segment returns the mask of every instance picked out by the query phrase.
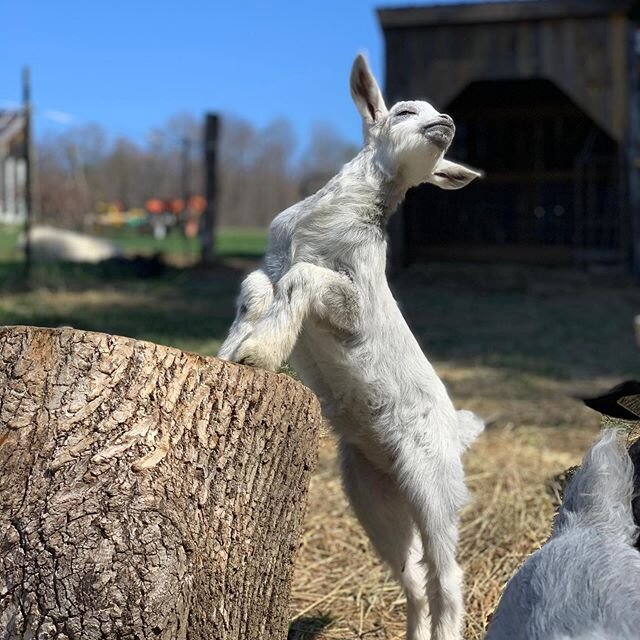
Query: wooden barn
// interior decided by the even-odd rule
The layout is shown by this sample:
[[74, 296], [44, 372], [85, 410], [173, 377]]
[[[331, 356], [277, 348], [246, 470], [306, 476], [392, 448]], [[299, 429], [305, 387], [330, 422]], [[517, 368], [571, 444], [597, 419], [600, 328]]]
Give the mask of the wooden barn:
[[445, 192], [427, 185], [411, 191], [391, 231], [395, 264], [429, 260], [530, 262], [539, 264], [618, 265], [640, 272], [639, 100], [640, 0], [526, 0], [384, 9], [378, 11], [386, 43], [386, 96], [389, 103], [408, 98], [424, 98], [454, 118], [458, 130], [449, 156], [485, 170], [486, 178], [461, 191]]
[[0, 111], [0, 223], [22, 223], [26, 216], [26, 165], [24, 147], [24, 135], [25, 121], [21, 112], [15, 111]]

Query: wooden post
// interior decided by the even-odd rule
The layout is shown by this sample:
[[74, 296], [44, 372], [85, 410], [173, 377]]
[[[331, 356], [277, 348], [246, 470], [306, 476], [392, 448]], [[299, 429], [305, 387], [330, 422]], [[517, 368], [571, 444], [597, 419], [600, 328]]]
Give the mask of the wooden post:
[[32, 259], [30, 232], [31, 233], [33, 209], [32, 204], [32, 171], [33, 167], [32, 163], [31, 116], [31, 98], [30, 71], [29, 67], [24, 67], [22, 77], [22, 88], [24, 131], [25, 184], [25, 197], [26, 215], [24, 228], [25, 234], [25, 277], [28, 281], [30, 275]]
[[217, 213], [217, 154], [219, 127], [219, 118], [217, 114], [207, 114], [205, 124], [204, 148], [205, 176], [205, 195], [207, 202], [206, 208], [201, 220], [200, 232], [201, 240], [201, 263], [207, 265], [213, 261], [213, 252], [215, 244], [215, 229]]
[[180, 231], [183, 242], [183, 253], [187, 256], [187, 227], [190, 217], [190, 210], [189, 201], [191, 197], [191, 173], [190, 168], [191, 146], [191, 140], [186, 136], [182, 138], [181, 161], [181, 176], [182, 198], [183, 202], [182, 209], [180, 213]]
[[190, 177], [190, 158], [191, 140], [187, 137], [182, 138], [181, 169], [182, 192], [183, 204], [183, 208], [182, 210], [183, 218], [186, 218], [189, 208], [189, 200], [191, 196], [190, 189], [191, 184]]
[[283, 640], [287, 635], [289, 583], [305, 510], [310, 472], [315, 460], [320, 414], [317, 400], [309, 390], [291, 378], [122, 337], [74, 330], [9, 327], [0, 329], [0, 636], [7, 640], [34, 638], [89, 640], [136, 638], [140, 640]]

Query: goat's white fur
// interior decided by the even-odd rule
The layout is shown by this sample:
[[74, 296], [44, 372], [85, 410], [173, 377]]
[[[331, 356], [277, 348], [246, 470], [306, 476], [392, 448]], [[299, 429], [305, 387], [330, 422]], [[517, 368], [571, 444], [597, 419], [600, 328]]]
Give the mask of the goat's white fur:
[[633, 518], [631, 502], [634, 490], [634, 469], [626, 450], [620, 446], [615, 429], [604, 432], [586, 454], [582, 466], [570, 481], [549, 541], [528, 559], [509, 582], [489, 627], [487, 640], [636, 640], [640, 635], [640, 554], [633, 546], [638, 538], [638, 530]]
[[366, 145], [322, 190], [278, 215], [270, 226], [270, 244], [263, 269], [251, 274], [243, 284], [237, 315], [219, 356], [273, 370], [287, 358], [320, 399], [324, 413], [339, 436], [344, 486], [354, 509], [380, 556], [388, 563], [403, 586], [407, 597], [407, 639], [458, 640], [461, 632], [462, 608], [461, 573], [455, 557], [458, 534], [458, 512], [467, 499], [460, 454], [483, 429], [483, 422], [468, 412], [456, 413], [444, 387], [408, 327], [390, 291], [385, 274], [387, 247], [384, 226], [410, 187], [428, 181], [444, 188], [460, 188], [481, 174], [442, 158], [455, 132], [452, 120], [423, 101], [400, 102], [388, 111], [375, 80], [362, 56], [357, 57], [351, 74], [351, 92], [363, 119]]

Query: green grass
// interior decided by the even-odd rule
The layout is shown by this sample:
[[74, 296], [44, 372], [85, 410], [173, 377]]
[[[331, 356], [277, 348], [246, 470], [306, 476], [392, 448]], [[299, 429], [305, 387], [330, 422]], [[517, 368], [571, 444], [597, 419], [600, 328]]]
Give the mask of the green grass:
[[[104, 236], [112, 239], [120, 245], [125, 252], [132, 254], [150, 254], [158, 252], [171, 256], [180, 257], [196, 261], [201, 247], [197, 238], [186, 238], [176, 231], [170, 233], [163, 239], [157, 240], [147, 233], [137, 231], [129, 229], [118, 229], [105, 232]], [[267, 239], [267, 231], [263, 229], [239, 229], [219, 229], [216, 238], [216, 254], [221, 257], [236, 257], [257, 258], [263, 255], [266, 247]]]
[[[231, 266], [221, 266], [208, 270], [184, 267], [168, 266], [164, 276], [157, 279], [138, 279], [126, 268], [115, 265], [86, 265], [63, 263], [33, 264], [28, 288], [24, 286], [22, 254], [15, 249], [19, 228], [0, 227], [0, 325], [21, 324], [52, 326], [67, 325], [82, 329], [114, 333], [174, 346], [208, 355], [214, 355], [234, 316], [234, 304], [243, 272]], [[163, 252], [174, 264], [195, 264], [199, 249], [196, 241], [185, 242], [179, 234], [172, 234], [161, 241], [128, 229], [110, 234], [128, 254]], [[218, 234], [217, 255], [223, 259], [242, 258], [242, 265], [256, 263], [263, 253], [267, 238], [265, 230], [223, 229]]]
[[516, 375], [521, 383], [525, 374], [541, 375], [554, 379], [576, 379], [606, 376], [621, 377], [640, 377], [640, 351], [634, 344], [633, 316], [640, 313], [640, 291], [632, 281], [619, 274], [610, 277], [596, 276], [572, 270], [515, 267], [423, 265], [414, 267], [402, 273], [394, 285], [406, 318], [428, 355], [437, 360], [491, 367]]
[[23, 324], [52, 327], [64, 326], [129, 336], [208, 355], [214, 355], [234, 316], [234, 303], [242, 273], [231, 269], [202, 270], [186, 268], [169, 268], [163, 277], [156, 279], [137, 279], [127, 272], [111, 270], [107, 272], [96, 266], [58, 265], [44, 269], [41, 265], [34, 268], [29, 289], [6, 285], [3, 292], [0, 279], [0, 325]]
[[14, 225], [6, 225], [0, 224], [0, 262], [5, 262], [8, 260], [14, 260], [19, 259], [20, 255], [19, 251], [17, 249], [17, 243], [20, 232], [20, 228]]
[[220, 230], [217, 240], [216, 250], [218, 255], [223, 256], [235, 256], [260, 257], [265, 253], [267, 242], [267, 231], [263, 229], [237, 229], [233, 230]]
[[[105, 230], [101, 235], [116, 242], [127, 254], [151, 254], [158, 252], [171, 257], [182, 257], [193, 261], [198, 258], [200, 247], [198, 239], [192, 238], [185, 238], [176, 231], [170, 233], [163, 239], [155, 239], [151, 234], [128, 228]], [[267, 242], [267, 229], [226, 228], [218, 230], [216, 238], [216, 254], [221, 257], [260, 258], [264, 253]], [[16, 248], [17, 242], [21, 229], [16, 226], [0, 225], [0, 262], [10, 260], [19, 259], [20, 254]]]

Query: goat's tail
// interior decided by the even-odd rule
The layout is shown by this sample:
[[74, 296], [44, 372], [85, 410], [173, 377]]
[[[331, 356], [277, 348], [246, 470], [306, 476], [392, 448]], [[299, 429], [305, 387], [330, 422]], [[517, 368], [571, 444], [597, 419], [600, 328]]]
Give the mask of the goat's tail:
[[632, 500], [634, 493], [634, 469], [629, 455], [618, 439], [618, 429], [607, 429], [591, 447], [584, 457], [582, 465], [575, 473], [566, 487], [564, 499], [554, 526], [554, 536], [572, 527], [582, 527], [594, 529], [609, 538], [616, 538], [630, 545], [634, 544], [638, 536], [638, 528], [634, 522], [632, 510]]
[[457, 414], [459, 429], [459, 435], [462, 446], [466, 450], [477, 438], [484, 430], [485, 426], [484, 421], [472, 412], [467, 410], [458, 410]]

